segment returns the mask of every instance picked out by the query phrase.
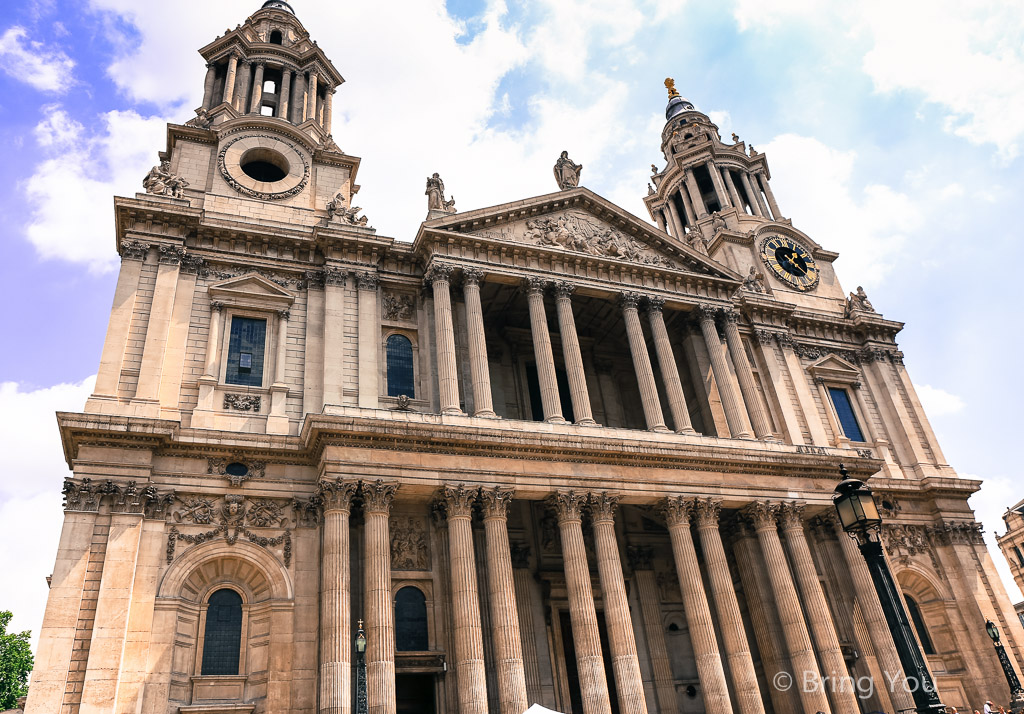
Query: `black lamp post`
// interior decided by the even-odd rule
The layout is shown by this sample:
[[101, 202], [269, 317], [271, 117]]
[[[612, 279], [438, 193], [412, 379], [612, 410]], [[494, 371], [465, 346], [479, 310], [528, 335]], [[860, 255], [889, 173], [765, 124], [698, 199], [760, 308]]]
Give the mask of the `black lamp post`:
[[986, 623], [986, 632], [992, 640], [998, 657], [1011, 692], [1010, 710], [1015, 714], [1024, 710], [1024, 689], [1021, 684], [1001, 642], [998, 627], [989, 619]]
[[882, 520], [878, 513], [870, 488], [863, 482], [849, 477], [842, 463], [839, 469], [844, 480], [836, 487], [833, 501], [844, 531], [856, 540], [867, 564], [900, 660], [918, 714], [938, 714], [944, 710], [927, 667], [926, 661], [919, 647], [898, 590], [885, 558], [879, 534]]
[[358, 620], [358, 629], [355, 641], [355, 647], [357, 655], [356, 688], [355, 714], [368, 714], [367, 686], [365, 656], [365, 653], [367, 641], [365, 632], [363, 628], [363, 620]]

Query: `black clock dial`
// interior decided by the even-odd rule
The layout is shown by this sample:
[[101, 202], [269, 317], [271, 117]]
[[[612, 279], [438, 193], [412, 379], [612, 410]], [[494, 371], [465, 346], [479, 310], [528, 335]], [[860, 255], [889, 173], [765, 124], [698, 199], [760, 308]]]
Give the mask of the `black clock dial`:
[[819, 280], [817, 265], [807, 249], [788, 236], [769, 235], [762, 242], [760, 251], [762, 260], [776, 278], [799, 291], [808, 291], [816, 287]]

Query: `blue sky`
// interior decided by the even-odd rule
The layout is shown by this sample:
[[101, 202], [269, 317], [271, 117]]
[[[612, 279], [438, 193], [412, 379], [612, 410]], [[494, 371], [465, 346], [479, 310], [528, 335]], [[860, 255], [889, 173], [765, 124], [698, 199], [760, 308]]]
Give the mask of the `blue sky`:
[[[963, 475], [987, 480], [972, 502], [990, 534], [1003, 531], [1000, 514], [1024, 495], [1015, 452], [1024, 387], [1016, 362], [1021, 346], [1018, 296], [1023, 247], [1017, 211], [1024, 188], [1024, 19], [1016, 2], [868, 2], [636, 0], [528, 0], [518, 3], [414, 0], [334, 3], [294, 0], [298, 15], [347, 80], [335, 97], [335, 139], [345, 151], [362, 157], [358, 203], [380, 233], [410, 241], [424, 215], [423, 177], [438, 170], [463, 211], [551, 191], [553, 160], [563, 148], [584, 168], [581, 183], [646, 219], [642, 203], [650, 164], [657, 161], [667, 76], [674, 76], [681, 93], [717, 121], [725, 138], [734, 131], [767, 155], [781, 211], [824, 246], [842, 253], [836, 268], [847, 291], [863, 284], [879, 312], [908, 324], [898, 340], [949, 461]], [[8, 548], [0, 557], [0, 609], [14, 609], [14, 627], [38, 630], [61, 519], [59, 487], [65, 473], [52, 411], [81, 409], [96, 369], [116, 274], [111, 196], [133, 194], [164, 144], [166, 121], [187, 121], [200, 101], [204, 72], [197, 49], [259, 8], [259, 1], [140, 3], [135, 0], [30, 0], [7, 8], [0, 23], [0, 135], [4, 260], [0, 264], [0, 290], [8, 348], [0, 351], [0, 527]]]

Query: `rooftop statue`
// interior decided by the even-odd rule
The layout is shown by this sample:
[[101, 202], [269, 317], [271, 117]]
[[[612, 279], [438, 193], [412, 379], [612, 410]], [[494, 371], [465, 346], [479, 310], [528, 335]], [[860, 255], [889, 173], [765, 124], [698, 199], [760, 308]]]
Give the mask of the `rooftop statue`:
[[582, 169], [582, 165], [576, 164], [568, 157], [567, 151], [562, 151], [553, 168], [554, 174], [559, 187], [562, 191], [577, 187]]
[[183, 189], [189, 185], [187, 181], [181, 177], [170, 172], [170, 162], [165, 160], [158, 165], [153, 167], [147, 174], [142, 183], [146, 192], [151, 194], [169, 196], [176, 198], [183, 198]]
[[436, 171], [432, 176], [427, 178], [426, 189], [425, 194], [428, 198], [428, 211], [441, 211], [447, 213], [456, 213], [454, 196], [449, 200], [445, 200], [444, 196], [445, 190], [444, 183]]

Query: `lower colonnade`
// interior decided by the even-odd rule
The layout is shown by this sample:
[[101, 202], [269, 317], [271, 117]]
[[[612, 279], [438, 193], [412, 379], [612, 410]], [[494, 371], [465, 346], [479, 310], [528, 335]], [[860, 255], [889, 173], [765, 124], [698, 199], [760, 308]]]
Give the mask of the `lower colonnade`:
[[[851, 679], [805, 533], [804, 503], [785, 500], [758, 500], [723, 511], [720, 498], [671, 495], [643, 504], [629, 504], [660, 520], [667, 532], [705, 711], [714, 713], [855, 714], [860, 711], [852, 686], [793, 687], [791, 692], [773, 685], [780, 673], [837, 684]], [[651, 545], [622, 543], [619, 497], [610, 491], [556, 490], [540, 503], [556, 521], [572, 640], [564, 650], [574, 654], [582, 714], [680, 712], [662, 620], [659, 584], [652, 566]], [[510, 542], [508, 516], [516, 490], [501, 485], [443, 484], [432, 503], [438, 527], [446, 529], [450, 632], [449, 672], [454, 673], [457, 709], [462, 714], [522, 714], [536, 700], [539, 680], [533, 623], [532, 595], [521, 544]], [[350, 509], [357, 496], [362, 503], [363, 593], [353, 608], [365, 615], [367, 695], [370, 713], [393, 714], [397, 711], [395, 630], [389, 514], [400, 485], [395, 482], [323, 479], [318, 487], [324, 510], [321, 617], [320, 711], [341, 714], [352, 712], [350, 643], [353, 636], [350, 613]], [[852, 577], [857, 598], [869, 612], [878, 602], [865, 577]], [[842, 548], [846, 566], [857, 575], [861, 566], [856, 549]], [[816, 527], [831, 528], [841, 539], [846, 537], [827, 514], [815, 517]], [[878, 658], [892, 668], [896, 654], [878, 643]], [[648, 673], [642, 674], [636, 633], [642, 633]], [[477, 513], [483, 522], [482, 540], [473, 536]], [[742, 614], [736, 582], [740, 587], [750, 630]], [[487, 618], [481, 614], [481, 595], [487, 600]], [[603, 607], [604, 632], [599, 624], [598, 603]], [[624, 569], [620, 553], [628, 554], [629, 570]], [[908, 705], [894, 696], [892, 706]]]

